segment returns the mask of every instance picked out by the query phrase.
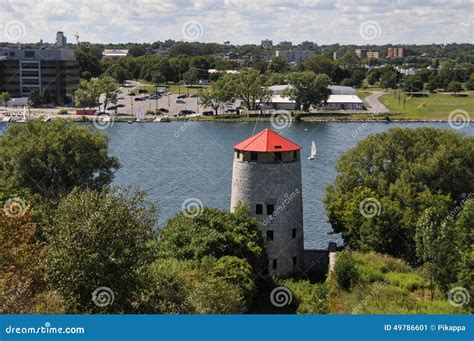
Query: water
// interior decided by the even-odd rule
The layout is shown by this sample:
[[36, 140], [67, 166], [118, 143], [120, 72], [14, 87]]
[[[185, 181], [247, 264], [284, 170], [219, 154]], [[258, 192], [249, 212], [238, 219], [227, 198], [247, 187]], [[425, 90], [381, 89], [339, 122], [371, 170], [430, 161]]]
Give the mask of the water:
[[[109, 135], [112, 152], [121, 160], [122, 167], [115, 176], [114, 185], [129, 185], [147, 190], [150, 200], [156, 202], [160, 208], [160, 225], [181, 210], [182, 204], [188, 198], [199, 198], [205, 205], [228, 210], [230, 205], [233, 145], [265, 128], [272, 128], [270, 122], [249, 122], [233, 123], [211, 122], [174, 122], [159, 124], [134, 124], [116, 123], [103, 131]], [[409, 127], [430, 126], [439, 128], [450, 129], [448, 123], [293, 123], [291, 126], [278, 131], [283, 135], [293, 140], [304, 147], [302, 153], [305, 247], [309, 249], [325, 248], [330, 241], [342, 242], [340, 236], [331, 234], [331, 227], [328, 223], [322, 201], [325, 194], [325, 187], [334, 181], [336, 174], [334, 166], [338, 158], [345, 152], [356, 145], [359, 140], [371, 134], [395, 127]], [[318, 151], [316, 162], [313, 167], [306, 158], [309, 154], [312, 139], [316, 143]], [[474, 136], [474, 123], [459, 131]]]

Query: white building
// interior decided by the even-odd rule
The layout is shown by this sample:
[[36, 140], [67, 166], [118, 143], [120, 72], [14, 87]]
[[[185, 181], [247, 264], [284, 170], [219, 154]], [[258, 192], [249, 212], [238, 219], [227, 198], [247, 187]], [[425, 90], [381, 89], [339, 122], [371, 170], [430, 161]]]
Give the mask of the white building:
[[128, 54], [128, 50], [126, 49], [104, 49], [103, 53], [101, 54], [105, 57], [126, 57]]
[[316, 53], [315, 51], [299, 49], [291, 49], [287, 50], [278, 50], [275, 52], [275, 56], [281, 58], [285, 60], [289, 63], [300, 63], [313, 56], [317, 54]]
[[323, 110], [364, 110], [364, 105], [362, 100], [356, 95], [329, 95], [329, 96], [326, 102], [323, 106]]

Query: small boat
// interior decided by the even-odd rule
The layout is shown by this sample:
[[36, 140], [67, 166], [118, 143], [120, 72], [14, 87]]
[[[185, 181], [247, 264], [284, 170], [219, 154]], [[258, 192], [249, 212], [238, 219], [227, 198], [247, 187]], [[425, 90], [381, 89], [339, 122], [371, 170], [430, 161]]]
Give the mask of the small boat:
[[314, 141], [312, 141], [311, 148], [311, 153], [309, 157], [308, 156], [308, 160], [315, 160], [317, 152], [317, 150], [316, 145]]
[[128, 120], [127, 122], [128, 124], [132, 124], [135, 122], [132, 120]]
[[168, 123], [172, 121], [167, 117], [163, 117], [161, 118], [157, 118], [153, 121], [155, 122], [160, 123]]

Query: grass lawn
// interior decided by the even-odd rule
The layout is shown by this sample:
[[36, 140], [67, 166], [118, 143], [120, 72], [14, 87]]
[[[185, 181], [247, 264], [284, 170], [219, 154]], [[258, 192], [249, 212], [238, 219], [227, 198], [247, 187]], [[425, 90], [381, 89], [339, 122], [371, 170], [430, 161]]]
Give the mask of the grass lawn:
[[356, 92], [357, 96], [363, 100], [366, 97], [372, 94], [372, 92], [365, 90], [357, 90]]
[[474, 107], [474, 92], [471, 91], [467, 97], [456, 97], [449, 94], [439, 93], [431, 94], [427, 97], [414, 97], [406, 96], [405, 106], [403, 105], [405, 94], [401, 92], [400, 100], [396, 97], [395, 97], [393, 92], [379, 97], [380, 102], [384, 104], [392, 113], [397, 113], [392, 118], [407, 119], [440, 119], [447, 120], [450, 112], [454, 110], [459, 109], [466, 111], [469, 115], [473, 115]]
[[434, 300], [430, 301], [429, 282], [418, 269], [413, 269], [403, 261], [389, 256], [371, 252], [367, 253], [354, 252], [353, 255], [356, 261], [356, 265], [359, 275], [359, 279], [356, 285], [349, 291], [340, 289], [333, 279], [331, 281], [334, 289], [330, 298], [330, 314], [349, 314], [353, 313], [360, 314], [453, 314], [468, 313], [467, 308], [452, 306], [440, 292], [436, 290]]
[[187, 87], [183, 85], [180, 86], [176, 84], [172, 85], [169, 85], [168, 90], [170, 92], [176, 94], [199, 94], [206, 91], [206, 87], [205, 86], [193, 87]]

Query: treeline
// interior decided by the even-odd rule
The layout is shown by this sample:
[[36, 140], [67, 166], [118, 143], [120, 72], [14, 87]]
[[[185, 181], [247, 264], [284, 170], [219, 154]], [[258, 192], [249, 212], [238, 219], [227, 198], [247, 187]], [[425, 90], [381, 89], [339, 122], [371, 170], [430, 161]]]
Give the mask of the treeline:
[[248, 311], [256, 294], [262, 272], [267, 264], [263, 241], [258, 223], [249, 213], [245, 207], [241, 207], [234, 213], [208, 208], [187, 209], [168, 221], [165, 227], [158, 232], [156, 224], [158, 211], [156, 206], [148, 202], [143, 192], [109, 187], [114, 171], [120, 167], [119, 160], [110, 155], [107, 136], [83, 126], [71, 125], [59, 120], [46, 124], [36, 121], [10, 127], [0, 138], [0, 200], [4, 206], [0, 213], [0, 292], [0, 313], [242, 313]]

